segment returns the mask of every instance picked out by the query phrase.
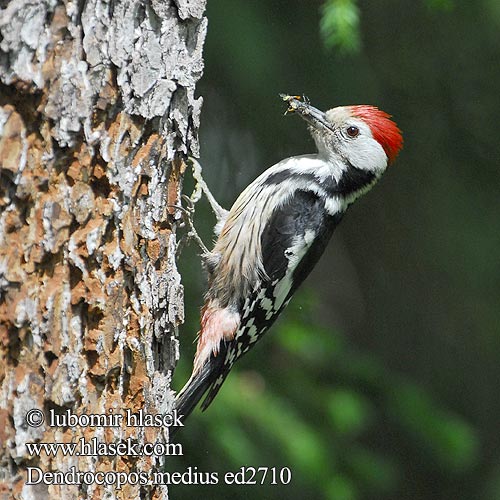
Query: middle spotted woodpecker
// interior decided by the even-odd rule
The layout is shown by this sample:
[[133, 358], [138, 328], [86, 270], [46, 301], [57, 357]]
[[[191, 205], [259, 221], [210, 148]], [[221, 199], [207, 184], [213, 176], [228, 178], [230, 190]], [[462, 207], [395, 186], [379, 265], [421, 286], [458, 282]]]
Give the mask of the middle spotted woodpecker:
[[288, 111], [298, 113], [306, 122], [317, 147], [318, 153], [287, 158], [265, 171], [241, 193], [229, 212], [216, 206], [220, 220], [218, 238], [212, 251], [205, 255], [209, 286], [206, 294], [192, 375], [176, 399], [176, 410], [186, 418], [206, 393], [201, 409], [206, 409], [213, 400], [235, 362], [263, 336], [285, 307], [298, 287], [309, 274], [322, 254], [334, 230], [351, 204], [362, 195], [371, 189], [397, 155], [402, 146], [401, 132], [388, 114], [373, 106], [365, 105], [341, 106], [322, 112], [298, 97], [281, 95], [288, 104]]

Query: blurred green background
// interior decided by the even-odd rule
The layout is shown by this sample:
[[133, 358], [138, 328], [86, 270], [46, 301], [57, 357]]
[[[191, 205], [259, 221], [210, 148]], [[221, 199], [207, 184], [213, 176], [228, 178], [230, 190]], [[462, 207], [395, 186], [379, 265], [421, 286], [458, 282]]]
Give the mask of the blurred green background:
[[[262, 171], [285, 157], [315, 151], [302, 119], [286, 115], [277, 93], [305, 94], [321, 110], [341, 104], [374, 104], [393, 115], [405, 135], [405, 149], [377, 186], [349, 210], [320, 263], [272, 330], [234, 369], [214, 403], [205, 414], [196, 410], [177, 439], [184, 445], [184, 456], [168, 459], [168, 471], [185, 471], [190, 466], [201, 472], [218, 472], [220, 481], [218, 486], [171, 486], [172, 499], [231, 498], [364, 500], [368, 499], [500, 499], [500, 144], [497, 125], [500, 108], [500, 2], [496, 0], [380, 0], [375, 2], [274, 0], [209, 0], [208, 5], [209, 31], [205, 49], [205, 73], [198, 92], [205, 98], [201, 127], [201, 159], [208, 184], [221, 203], [228, 208], [242, 189]], [[205, 283], [195, 247], [185, 248], [180, 261], [186, 293], [186, 323], [180, 331], [181, 358], [172, 386], [179, 390], [189, 375]], [[293, 481], [286, 485], [232, 486], [221, 484], [224, 473], [244, 466], [290, 467]], [[214, 219], [204, 201], [198, 205], [195, 222], [205, 241], [210, 242]]]

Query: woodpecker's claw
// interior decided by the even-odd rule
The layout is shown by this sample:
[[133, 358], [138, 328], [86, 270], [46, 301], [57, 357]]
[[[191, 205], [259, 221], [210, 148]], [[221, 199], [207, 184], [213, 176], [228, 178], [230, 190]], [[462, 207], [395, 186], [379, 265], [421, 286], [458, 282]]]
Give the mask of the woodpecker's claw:
[[188, 160], [192, 168], [192, 174], [196, 184], [190, 199], [194, 204], [198, 202], [201, 197], [201, 194], [204, 193], [217, 219], [217, 223], [220, 224], [226, 219], [229, 212], [219, 205], [215, 198], [210, 191], [202, 176], [202, 168], [199, 162], [194, 157], [189, 157]]
[[210, 191], [202, 176], [202, 168], [198, 161], [193, 157], [189, 157], [188, 162], [192, 168], [192, 173], [195, 184], [192, 194], [190, 196], [182, 195], [182, 200], [186, 203], [186, 207], [176, 205], [173, 207], [182, 211], [184, 220], [189, 230], [184, 239], [179, 242], [178, 249], [178, 253], [187, 240], [194, 239], [202, 251], [203, 256], [210, 253], [195, 229], [193, 221], [193, 217], [195, 210], [195, 205], [200, 199], [204, 192], [217, 219], [217, 223], [214, 230], [217, 236], [227, 217], [229, 212], [220, 206]]
[[181, 199], [187, 203], [188, 207], [186, 208], [180, 205], [169, 205], [176, 209], [181, 211], [183, 215], [183, 219], [185, 223], [189, 229], [185, 236], [180, 240], [177, 246], [177, 254], [179, 254], [186, 242], [192, 239], [197, 243], [201, 250], [203, 254], [208, 254], [209, 251], [195, 229], [193, 222], [192, 217], [194, 213], [194, 203], [191, 198], [186, 195], [181, 195]]

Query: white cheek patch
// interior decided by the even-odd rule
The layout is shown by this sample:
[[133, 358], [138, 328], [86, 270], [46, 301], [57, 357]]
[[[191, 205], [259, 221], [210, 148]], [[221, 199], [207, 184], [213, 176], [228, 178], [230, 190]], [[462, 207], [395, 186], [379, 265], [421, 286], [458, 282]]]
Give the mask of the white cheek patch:
[[354, 166], [363, 170], [374, 171], [374, 172], [382, 170], [386, 168], [388, 159], [384, 150], [378, 142], [371, 138], [363, 137], [356, 141], [356, 147], [348, 148], [348, 158]]
[[388, 160], [386, 153], [378, 141], [374, 139], [369, 127], [363, 121], [355, 121], [356, 126], [361, 130], [361, 134], [355, 140], [344, 142], [344, 154], [353, 166], [362, 170], [377, 172], [382, 171], [386, 168]]

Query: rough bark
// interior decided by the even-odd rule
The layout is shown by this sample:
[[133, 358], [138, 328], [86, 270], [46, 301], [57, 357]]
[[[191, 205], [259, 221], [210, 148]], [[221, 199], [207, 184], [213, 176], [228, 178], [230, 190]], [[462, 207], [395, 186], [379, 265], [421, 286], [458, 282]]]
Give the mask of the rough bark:
[[75, 442], [97, 438], [98, 442], [117, 443], [131, 437], [135, 443], [166, 442], [169, 434], [163, 427], [50, 427], [47, 420], [39, 427], [26, 425], [26, 413], [33, 409], [62, 414], [68, 409], [75, 414], [123, 414], [127, 408], [134, 413], [141, 409], [148, 414], [165, 414], [171, 410], [170, 376], [177, 360], [176, 327], [183, 319], [183, 292], [175, 262], [177, 212], [170, 205], [178, 204], [186, 154], [197, 154], [197, 129], [202, 98], [194, 98], [195, 86], [203, 71], [202, 50], [206, 29], [205, 0], [0, 0], [0, 458], [0, 498], [168, 498], [166, 486], [123, 484], [121, 491], [114, 484], [26, 485], [26, 466], [35, 466], [45, 471], [95, 471], [148, 472], [161, 469], [163, 456], [65, 456], [29, 455], [25, 442]]

